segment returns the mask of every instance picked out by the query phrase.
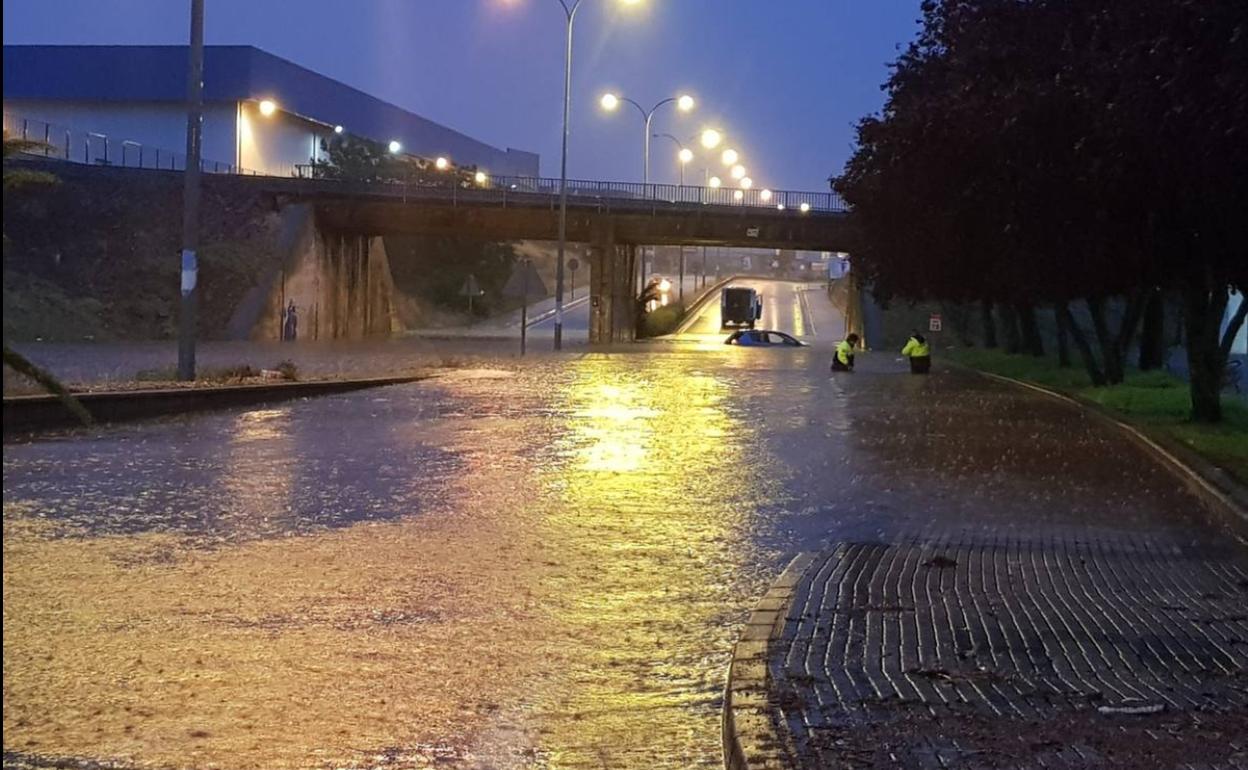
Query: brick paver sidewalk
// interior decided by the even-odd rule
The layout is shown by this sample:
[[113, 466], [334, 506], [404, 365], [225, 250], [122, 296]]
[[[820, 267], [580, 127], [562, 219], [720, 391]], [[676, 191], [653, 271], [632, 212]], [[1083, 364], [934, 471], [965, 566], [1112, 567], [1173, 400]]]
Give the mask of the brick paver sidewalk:
[[846, 543], [815, 557], [797, 582], [783, 623], [776, 623], [767, 651], [768, 701], [776, 739], [774, 767], [1017, 767], [1248, 768], [1248, 567], [1240, 549], [1177, 545], [1167, 541], [1092, 531], [1040, 540], [988, 535], [934, 543]]

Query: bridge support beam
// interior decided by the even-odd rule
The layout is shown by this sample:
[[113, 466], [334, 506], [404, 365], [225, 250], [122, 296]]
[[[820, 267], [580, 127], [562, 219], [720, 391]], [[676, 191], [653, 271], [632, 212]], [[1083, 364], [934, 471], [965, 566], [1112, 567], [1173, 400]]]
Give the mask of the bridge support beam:
[[293, 301], [295, 308], [295, 339], [300, 341], [384, 336], [403, 330], [396, 313], [396, 294], [383, 237], [348, 233], [322, 227], [313, 208], [296, 204], [283, 210], [282, 265], [260, 289], [261, 297], [243, 302], [230, 325], [249, 330], [243, 335], [253, 339], [274, 340], [283, 339], [287, 310]]
[[604, 217], [595, 222], [590, 247], [590, 309], [589, 340], [591, 344], [609, 344], [632, 341], [635, 337], [637, 247], [632, 244], [617, 243], [614, 236], [614, 228], [610, 219]]

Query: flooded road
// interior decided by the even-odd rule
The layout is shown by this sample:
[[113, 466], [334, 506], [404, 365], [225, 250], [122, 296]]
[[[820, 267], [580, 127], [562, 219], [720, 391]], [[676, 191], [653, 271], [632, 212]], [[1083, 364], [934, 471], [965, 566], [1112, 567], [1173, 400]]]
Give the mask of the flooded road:
[[866, 356], [854, 379], [830, 379], [826, 361], [843, 323], [821, 292], [786, 283], [766, 283], [764, 321], [817, 343], [808, 349], [729, 348], [705, 318], [680, 339], [613, 352], [495, 362], [420, 383], [258, 409], [225, 411], [6, 444], [4, 456], [4, 745], [34, 764], [55, 757], [85, 757], [136, 766], [209, 767], [687, 768], [720, 766], [720, 706], [727, 661], [745, 616], [792, 553], [843, 539], [879, 540], [967, 531], [1118, 527], [1180, 547], [1218, 538], [1174, 480], [1132, 446], [1047, 401], [960, 373], [912, 379], [890, 355]]

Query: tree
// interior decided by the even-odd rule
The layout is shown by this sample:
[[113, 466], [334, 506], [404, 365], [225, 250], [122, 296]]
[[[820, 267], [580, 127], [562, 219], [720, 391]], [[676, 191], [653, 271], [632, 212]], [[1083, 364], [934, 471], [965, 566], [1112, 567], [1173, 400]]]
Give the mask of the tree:
[[361, 137], [340, 135], [320, 144], [327, 156], [326, 160], [312, 159], [312, 171], [314, 178], [373, 183], [398, 183], [424, 187], [473, 186], [476, 166], [454, 166], [445, 170], [437, 170], [434, 161], [405, 154], [392, 153], [380, 143]]
[[[1054, 304], [1094, 383], [1122, 381], [1126, 356], [1153, 286], [1182, 293], [1194, 420], [1220, 419], [1219, 387], [1231, 337], [1218, 335], [1230, 289], [1244, 287], [1248, 266], [1248, 82], [1248, 4], [1196, 0], [926, 0], [921, 34], [895, 64], [883, 113], [860, 122], [858, 147], [835, 186], [850, 201], [857, 231], [856, 264], [878, 293], [920, 298], [991, 300], [1005, 312], [1009, 336], [1015, 312], [1044, 302]], [[1086, 299], [1099, 356], [1095, 354], [1068, 305]], [[1112, 298], [1123, 310], [1114, 329], [1108, 307]], [[1229, 336], [1243, 320], [1234, 319]]]

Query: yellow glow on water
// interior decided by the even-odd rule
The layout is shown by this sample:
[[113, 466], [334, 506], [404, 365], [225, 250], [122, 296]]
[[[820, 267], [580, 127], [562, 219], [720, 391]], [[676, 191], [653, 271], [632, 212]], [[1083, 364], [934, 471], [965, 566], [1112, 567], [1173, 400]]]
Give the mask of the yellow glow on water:
[[[429, 385], [488, 411], [506, 397], [514, 411], [415, 420], [395, 427], [398, 436], [443, 448], [457, 459], [435, 504], [426, 505], [415, 490], [396, 489], [390, 503], [422, 514], [303, 535], [196, 548], [172, 533], [57, 538], [44, 534], [44, 510], [4, 504], [5, 735], [8, 746], [61, 756], [122, 757], [135, 766], [358, 767], [392, 746], [405, 766], [470, 763], [480, 744], [503, 747], [478, 765], [505, 767], [523, 751], [537, 766], [575, 770], [611, 767], [673, 770], [718, 766], [723, 675], [742, 618], [772, 575], [760, 569], [757, 510], [777, 497], [765, 448], [732, 392], [741, 383], [702, 355], [589, 355], [542, 374], [539, 387], [503, 387], [498, 379], [460, 377]], [[221, 506], [233, 514], [281, 519], [295, 498], [321, 491], [314, 476], [296, 466], [309, 429], [298, 406], [239, 413], [225, 422], [216, 472], [224, 475]], [[354, 505], [329, 496], [313, 506]]]
[[582, 436], [587, 442], [579, 457], [579, 464], [584, 470], [594, 472], [629, 473], [642, 469], [645, 457], [644, 446], [653, 428], [652, 420], [657, 413], [641, 404], [642, 396], [636, 384], [622, 386], [603, 383], [595, 383], [588, 386], [586, 396], [590, 403], [576, 413]]
[[737, 630], [723, 619], [735, 583], [743, 579], [735, 567], [752, 521], [753, 501], [766, 494], [766, 484], [739, 462], [752, 449], [748, 429], [728, 411], [729, 384], [714, 374], [697, 371], [686, 361], [593, 356], [575, 363], [577, 372], [560, 397], [573, 417], [557, 450], [571, 461], [549, 463], [545, 484], [560, 496], [546, 517], [541, 538], [562, 561], [593, 565], [592, 581], [573, 573], [553, 579], [547, 589], [558, 597], [549, 605], [561, 636], [586, 647], [561, 673], [560, 704], [577, 719], [548, 722], [542, 745], [558, 767], [610, 767], [597, 752], [606, 749], [618, 760], [622, 747], [651, 743], [670, 747], [669, 767], [689, 767], [717, 754], [723, 667]]

